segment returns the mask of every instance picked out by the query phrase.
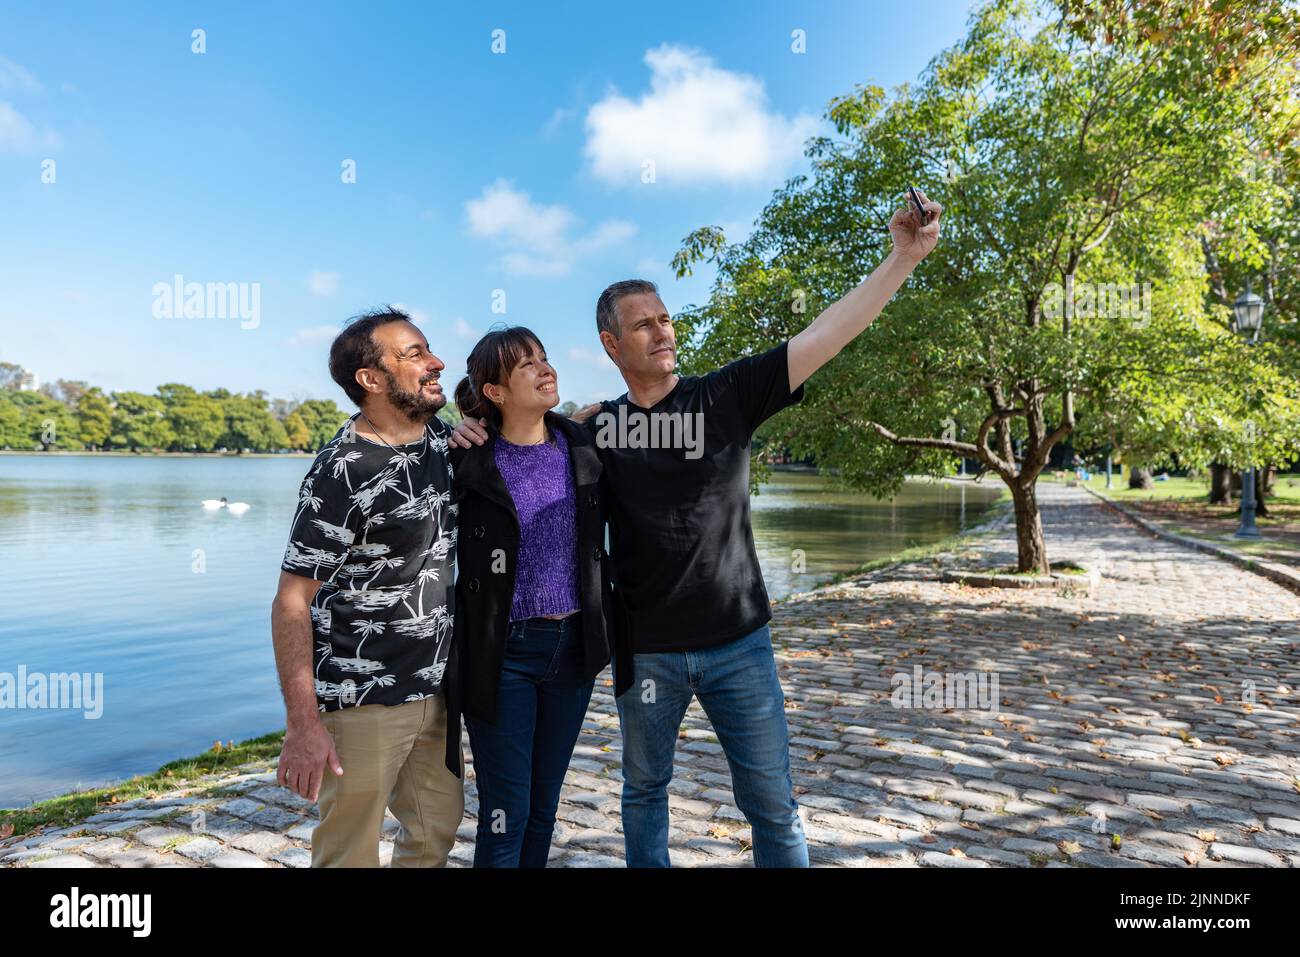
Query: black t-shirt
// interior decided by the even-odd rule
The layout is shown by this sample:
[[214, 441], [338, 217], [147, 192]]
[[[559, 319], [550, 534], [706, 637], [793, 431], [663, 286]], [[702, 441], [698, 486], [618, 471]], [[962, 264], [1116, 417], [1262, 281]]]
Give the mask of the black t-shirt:
[[355, 415], [318, 454], [303, 481], [282, 568], [289, 572], [323, 581], [311, 605], [314, 646], [314, 676], [319, 710], [328, 711], [369, 704], [395, 705], [432, 696], [439, 691], [450, 648], [453, 614], [453, 586], [458, 507], [451, 500], [452, 471], [447, 451], [448, 426], [434, 417], [419, 441], [390, 447], [355, 434]]
[[754, 631], [771, 619], [769, 600], [757, 558], [750, 523], [749, 480], [750, 442], [753, 431], [771, 415], [803, 399], [803, 387], [790, 392], [786, 342], [764, 353], [740, 359], [706, 375], [680, 378], [672, 391], [649, 410], [633, 405], [626, 393], [586, 421], [596, 440], [608, 480], [610, 541], [615, 600], [622, 602], [631, 650], [635, 653], [691, 650], [724, 644]]

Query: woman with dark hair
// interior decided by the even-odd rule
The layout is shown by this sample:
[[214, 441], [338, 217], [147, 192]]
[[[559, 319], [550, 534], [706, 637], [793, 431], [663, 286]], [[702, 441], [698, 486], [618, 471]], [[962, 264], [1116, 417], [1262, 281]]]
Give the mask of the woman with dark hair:
[[475, 867], [545, 867], [548, 858], [561, 786], [586, 713], [596, 676], [611, 658], [604, 611], [609, 579], [604, 544], [605, 500], [599, 489], [603, 469], [588, 430], [550, 411], [558, 402], [557, 377], [537, 336], [523, 327], [491, 331], [475, 345], [454, 396], [463, 416], [487, 419], [488, 441], [469, 449], [451, 449], [458, 531], [451, 707], [458, 741], [460, 712], [467, 720], [478, 791], [478, 822]]

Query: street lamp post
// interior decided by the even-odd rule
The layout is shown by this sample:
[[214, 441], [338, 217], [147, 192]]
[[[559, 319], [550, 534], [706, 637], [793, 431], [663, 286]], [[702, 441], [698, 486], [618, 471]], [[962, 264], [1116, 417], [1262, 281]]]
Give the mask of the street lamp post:
[[[1234, 329], [1246, 337], [1250, 345], [1256, 343], [1261, 328], [1265, 302], [1252, 292], [1248, 279], [1246, 291], [1234, 301]], [[1243, 472], [1241, 504], [1241, 518], [1239, 527], [1233, 536], [1240, 538], [1259, 538], [1260, 534], [1256, 526], [1256, 469], [1252, 466]]]

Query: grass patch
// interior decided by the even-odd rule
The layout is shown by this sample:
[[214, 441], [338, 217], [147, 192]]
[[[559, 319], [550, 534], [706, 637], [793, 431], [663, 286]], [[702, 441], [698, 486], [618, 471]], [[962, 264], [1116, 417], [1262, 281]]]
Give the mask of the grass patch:
[[280, 751], [284, 732], [280, 731], [194, 756], [169, 762], [151, 774], [137, 776], [114, 786], [73, 792], [35, 803], [25, 808], [0, 811], [0, 827], [11, 824], [15, 835], [22, 835], [44, 827], [65, 827], [93, 815], [105, 807], [139, 798], [156, 798], [184, 788], [203, 776], [227, 770], [251, 762], [275, 757]]
[[187, 834], [168, 840], [160, 849], [160, 853], [167, 853], [174, 852], [176, 849], [197, 839], [198, 836], [193, 834]]
[[[1089, 570], [1071, 561], [1050, 562], [1050, 568], [1053, 573], [1076, 575], [1087, 575]], [[1040, 577], [1040, 573], [1034, 571], [1020, 572], [1015, 565], [1006, 567], [993, 570], [986, 574], [992, 574], [1010, 576]]]
[[[1175, 533], [1225, 546], [1233, 550], [1264, 559], [1294, 563], [1300, 563], [1300, 547], [1264, 534], [1259, 538], [1238, 538], [1234, 536], [1235, 527], [1218, 530], [1208, 530], [1202, 526], [1192, 526], [1175, 522], [1159, 521], [1161, 526]], [[1269, 520], [1257, 519], [1257, 525], [1264, 533], [1269, 530]]]
[[[1238, 502], [1216, 505], [1208, 504], [1208, 487], [1201, 488], [1193, 495], [1183, 495], [1175, 488], [1172, 495], [1162, 496], [1154, 492], [1123, 489], [1104, 493], [1118, 501], [1124, 502], [1143, 517], [1174, 533], [1224, 546], [1253, 558], [1300, 566], [1300, 482], [1300, 476], [1282, 475], [1275, 484], [1276, 494], [1268, 497], [1269, 516], [1256, 516], [1261, 537], [1240, 539], [1233, 536], [1242, 521]], [[1181, 480], [1186, 490], [1187, 480]]]
[[[1091, 475], [1085, 484], [1120, 501], [1149, 500], [1202, 500], [1208, 502], [1210, 483], [1208, 474], [1203, 477], [1170, 476], [1167, 481], [1156, 481], [1153, 489], [1129, 489], [1126, 477], [1113, 476], [1111, 489], [1105, 487], [1105, 473]], [[1275, 502], [1300, 504], [1300, 473], [1281, 473], [1276, 475], [1272, 493], [1268, 499], [1269, 505]]]

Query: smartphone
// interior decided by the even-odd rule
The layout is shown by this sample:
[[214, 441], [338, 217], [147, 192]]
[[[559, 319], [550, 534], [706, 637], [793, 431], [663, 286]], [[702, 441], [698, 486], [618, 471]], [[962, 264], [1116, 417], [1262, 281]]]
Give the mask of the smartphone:
[[923, 205], [917, 190], [912, 185], [907, 188], [907, 194], [922, 225], [928, 224], [929, 216]]

